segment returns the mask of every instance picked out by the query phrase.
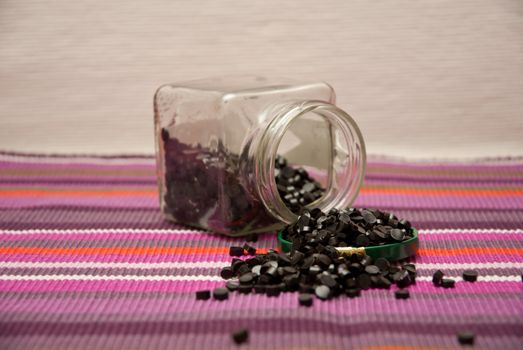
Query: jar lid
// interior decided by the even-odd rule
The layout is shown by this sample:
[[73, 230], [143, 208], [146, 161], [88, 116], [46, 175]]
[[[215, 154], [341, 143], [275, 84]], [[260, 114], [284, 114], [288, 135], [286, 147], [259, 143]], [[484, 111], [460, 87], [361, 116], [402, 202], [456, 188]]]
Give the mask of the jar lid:
[[[379, 246], [363, 247], [337, 247], [336, 249], [342, 254], [358, 254], [367, 255], [375, 259], [382, 257], [392, 261], [401, 260], [416, 255], [418, 248], [418, 230], [412, 228], [413, 237], [399, 243], [387, 244]], [[283, 238], [283, 232], [279, 230], [278, 237], [279, 245], [283, 252], [290, 252], [292, 248], [292, 242], [288, 241]]]

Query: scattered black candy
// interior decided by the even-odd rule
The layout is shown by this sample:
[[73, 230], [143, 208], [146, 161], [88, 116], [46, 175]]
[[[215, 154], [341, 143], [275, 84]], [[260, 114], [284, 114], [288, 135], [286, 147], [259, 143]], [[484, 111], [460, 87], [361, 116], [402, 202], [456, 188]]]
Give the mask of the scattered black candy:
[[224, 267], [221, 271], [221, 277], [224, 279], [229, 279], [233, 277], [234, 275], [234, 273], [231, 267]]
[[315, 293], [318, 298], [324, 300], [328, 299], [330, 297], [331, 291], [329, 287], [324, 285], [320, 285], [315, 288]]
[[473, 270], [465, 270], [462, 275], [463, 279], [464, 280], [468, 282], [473, 282], [477, 281], [478, 275], [479, 275], [477, 271]]
[[453, 279], [447, 278], [443, 278], [441, 282], [441, 286], [444, 288], [454, 288], [455, 286], [455, 280]]
[[300, 305], [309, 307], [312, 306], [313, 302], [313, 298], [311, 294], [307, 293], [301, 293], [298, 298], [299, 302]]
[[475, 340], [475, 334], [471, 332], [462, 332], [457, 335], [458, 341], [461, 345], [473, 345]]
[[346, 290], [346, 294], [349, 298], [353, 298], [358, 297], [361, 295], [361, 290], [358, 288], [351, 288]]
[[406, 289], [400, 289], [396, 291], [395, 290], [395, 295], [396, 299], [408, 299], [410, 296], [410, 294], [408, 290]]
[[435, 286], [440, 286], [442, 282], [444, 275], [444, 274], [441, 270], [437, 270], [433, 275], [433, 277], [432, 281]]
[[388, 272], [390, 268], [390, 262], [386, 259], [381, 257], [377, 259], [376, 260], [374, 264], [378, 267], [381, 272]]
[[196, 292], [196, 299], [199, 300], [206, 300], [210, 299], [211, 295], [211, 292], [208, 290], [201, 290]]
[[213, 298], [217, 300], [224, 300], [228, 299], [229, 292], [228, 289], [224, 288], [215, 288], [213, 292]]
[[243, 249], [243, 250], [248, 251], [246, 252], [250, 255], [255, 255], [256, 253], [256, 248], [253, 247], [247, 244], [244, 244]]
[[374, 265], [369, 265], [365, 267], [365, 272], [371, 275], [375, 275], [379, 274], [381, 270], [380, 269], [378, 266]]
[[244, 251], [243, 247], [233, 246], [231, 246], [229, 252], [230, 256], [242, 256], [244, 255]]
[[390, 233], [391, 237], [396, 241], [400, 242], [404, 240], [405, 235], [403, 231], [399, 229], [392, 229]]
[[[271, 250], [264, 254], [258, 254], [244, 260], [233, 257], [230, 267], [222, 268], [221, 275], [227, 280], [225, 292], [234, 291], [241, 293], [263, 293], [270, 297], [276, 297], [285, 292], [299, 292], [298, 300], [300, 305], [307, 306], [315, 296], [322, 300], [343, 296], [351, 298], [360, 296], [362, 290], [373, 288], [389, 289], [394, 282], [400, 289], [396, 294], [396, 298], [406, 298], [408, 291], [403, 289], [415, 282], [416, 268], [414, 264], [403, 262], [392, 262], [385, 258], [374, 259], [370, 256], [360, 253], [349, 255], [341, 255], [336, 248], [340, 246], [350, 247], [371, 246], [395, 243], [414, 237], [412, 229], [406, 221], [402, 223], [393, 215], [373, 209], [361, 209], [350, 208], [342, 210], [335, 209], [325, 213], [318, 209], [309, 210], [301, 208], [298, 221], [282, 229], [283, 237], [292, 242], [293, 246], [290, 254]], [[279, 191], [292, 191], [294, 197], [298, 180], [293, 178], [303, 173], [298, 168], [285, 184], [278, 184]], [[255, 254], [255, 248], [246, 243], [241, 247], [231, 247], [231, 253], [243, 256], [247, 253]], [[437, 273], [435, 278], [438, 284], [443, 284], [443, 272]], [[212, 295], [217, 299], [228, 298], [216, 291]], [[291, 173], [287, 164], [283, 173]], [[310, 189], [313, 185], [307, 185], [304, 189]], [[305, 193], [302, 187], [298, 192]]]
[[356, 278], [357, 282], [357, 286], [361, 289], [363, 289], [365, 290], [370, 288], [372, 284], [372, 282], [370, 276], [367, 274], [361, 274]]
[[249, 337], [249, 331], [246, 329], [240, 329], [240, 330], [233, 332], [231, 336], [232, 336], [233, 341], [237, 344], [242, 344], [248, 341]]
[[240, 284], [238, 288], [238, 292], [244, 294], [248, 294], [252, 291], [253, 287], [252, 284]]
[[226, 288], [230, 291], [234, 291], [238, 289], [240, 285], [239, 281], [237, 280], [230, 280], [226, 282]]
[[275, 297], [280, 295], [281, 291], [281, 287], [278, 285], [267, 285], [265, 289], [265, 292], [267, 296], [271, 297]]
[[252, 284], [254, 276], [252, 272], [247, 272], [239, 277], [239, 280], [240, 284]]

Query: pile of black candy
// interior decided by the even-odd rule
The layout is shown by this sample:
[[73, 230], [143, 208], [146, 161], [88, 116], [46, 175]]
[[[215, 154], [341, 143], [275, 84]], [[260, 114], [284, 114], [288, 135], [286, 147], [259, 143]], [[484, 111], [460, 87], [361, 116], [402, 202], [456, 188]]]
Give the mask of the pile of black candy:
[[320, 246], [353, 247], [359, 247], [376, 246], [393, 243], [399, 243], [413, 237], [413, 231], [409, 221], [398, 219], [394, 214], [372, 209], [360, 209], [350, 208], [343, 210], [332, 209], [327, 214], [318, 209], [303, 212], [295, 224], [290, 225], [283, 230], [283, 237], [293, 243], [293, 248], [304, 251]]
[[281, 156], [277, 156], [275, 163], [275, 179], [278, 191], [282, 200], [290, 210], [296, 213], [299, 213], [303, 207], [321, 198], [325, 191], [318, 182], [311, 178], [306, 170], [303, 167], [295, 168], [287, 164], [287, 160]]
[[[227, 280], [226, 286], [229, 291], [236, 291], [240, 293], [265, 293], [268, 297], [277, 296], [283, 292], [300, 292], [299, 301], [301, 305], [308, 306], [312, 305], [312, 295], [315, 294], [317, 298], [324, 300], [343, 295], [350, 297], [356, 297], [360, 295], [361, 290], [372, 288], [388, 289], [394, 284], [401, 288], [405, 288], [414, 283], [416, 276], [416, 269], [413, 264], [405, 263], [400, 264], [392, 263], [384, 258], [379, 258], [374, 261], [371, 257], [358, 254], [354, 254], [350, 256], [342, 255], [334, 248], [340, 241], [332, 242], [331, 238], [336, 238], [337, 233], [327, 228], [339, 221], [339, 216], [345, 213], [363, 213], [357, 209], [345, 211], [331, 211], [328, 215], [316, 210], [303, 213], [297, 223], [288, 228], [293, 227], [296, 232], [293, 242], [293, 250], [289, 253], [279, 253], [275, 251], [270, 251], [266, 254], [259, 254], [244, 260], [233, 258], [231, 265], [222, 269], [221, 276]], [[335, 220], [322, 228], [323, 217], [334, 217]], [[396, 295], [397, 299], [408, 298], [408, 293], [402, 292]], [[329, 232], [324, 238], [318, 239], [321, 230]], [[310, 234], [303, 232], [305, 227], [311, 227]], [[379, 217], [384, 217], [384, 213], [373, 211]], [[303, 236], [299, 237], [300, 231]]]

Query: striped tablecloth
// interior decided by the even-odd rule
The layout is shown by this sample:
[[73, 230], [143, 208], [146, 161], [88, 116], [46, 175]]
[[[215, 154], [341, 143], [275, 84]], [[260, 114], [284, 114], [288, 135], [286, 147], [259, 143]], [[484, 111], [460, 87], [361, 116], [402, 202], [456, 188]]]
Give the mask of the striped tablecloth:
[[[1, 153], [0, 158], [0, 349], [219, 349], [235, 347], [229, 333], [243, 327], [250, 329], [250, 341], [242, 348], [263, 349], [424, 349], [459, 348], [455, 334], [462, 331], [476, 332], [476, 347], [484, 349], [523, 349], [523, 160], [501, 160], [459, 164], [412, 163], [387, 160], [370, 160], [365, 185], [355, 205], [389, 210], [412, 221], [420, 230], [420, 255], [415, 260], [420, 275], [409, 300], [395, 300], [392, 290], [366, 290], [360, 298], [316, 302], [312, 308], [299, 307], [296, 293], [288, 293], [274, 299], [260, 295], [232, 295], [228, 301], [195, 301], [195, 290], [222, 286], [218, 270], [230, 261], [228, 246], [244, 242], [165, 223], [159, 211], [153, 157], [50, 157]], [[441, 269], [458, 280], [455, 290], [437, 289], [430, 281], [434, 269]], [[478, 270], [481, 275], [476, 283], [462, 282], [459, 276], [466, 267]], [[258, 248], [276, 247], [275, 234], [265, 234], [256, 243]]]

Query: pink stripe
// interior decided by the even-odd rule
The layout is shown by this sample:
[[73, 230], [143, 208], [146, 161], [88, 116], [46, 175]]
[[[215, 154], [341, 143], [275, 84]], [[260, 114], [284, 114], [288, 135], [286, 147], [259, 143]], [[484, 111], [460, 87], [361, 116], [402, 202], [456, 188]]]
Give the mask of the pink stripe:
[[[71, 233], [62, 233], [58, 234], [54, 233], [13, 234], [0, 231], [0, 239], [4, 241], [24, 241], [39, 240], [62, 241], [68, 240], [75, 241], [96, 241], [119, 240], [127, 239], [138, 240], [161, 240], [169, 239], [173, 241], [180, 240], [202, 240], [214, 242], [222, 242], [225, 247], [228, 244], [234, 244], [243, 245], [245, 242], [245, 238], [231, 238], [203, 231], [193, 232], [179, 230], [176, 234], [172, 233], [148, 233], [144, 232], [130, 233], [74, 233], [74, 229]], [[276, 233], [259, 235], [257, 243], [248, 243], [256, 247], [259, 242], [273, 242], [276, 247], [277, 244]]]
[[507, 233], [498, 234], [492, 233], [463, 233], [427, 234], [419, 233], [420, 240], [427, 241], [453, 241], [458, 240], [475, 241], [488, 240], [519, 241], [523, 241], [523, 234]]
[[[176, 254], [146, 255], [118, 255], [114, 254], [94, 255], [76, 255], [78, 254], [62, 255], [20, 254], [0, 254], [0, 259], [3, 261], [14, 262], [18, 261], [29, 262], [128, 262], [187, 262], [210, 261], [230, 261], [231, 257], [227, 254], [202, 254], [182, 255]], [[474, 255], [442, 256], [430, 256], [428, 255], [418, 256], [415, 260], [421, 263], [460, 263], [491, 262], [519, 262], [523, 261], [522, 255], [500, 254], [476, 254]]]
[[447, 208], [445, 209], [462, 208], [479, 209], [483, 208], [516, 209], [523, 209], [523, 197], [501, 197], [496, 196], [490, 197], [475, 197], [445, 196], [435, 196], [423, 195], [425, 196], [414, 195], [410, 196], [406, 195], [396, 195], [372, 194], [366, 193], [360, 195], [355, 202], [354, 206], [361, 207], [374, 207], [378, 208], [385, 207], [430, 208]]
[[[193, 281], [189, 282], [181, 281], [72, 281], [65, 280], [61, 281], [1, 281], [0, 286], [0, 292], [26, 292], [39, 291], [43, 292], [60, 291], [99, 291], [140, 292], [191, 292], [203, 289], [211, 289], [224, 286], [224, 282], [220, 281]], [[523, 284], [520, 282], [496, 282], [458, 283], [454, 289], [435, 288], [431, 282], [420, 282], [408, 288], [412, 293], [419, 292], [441, 293], [444, 294], [452, 293], [465, 296], [470, 293], [479, 294], [484, 294], [504, 292], [523, 292]]]
[[[414, 207], [421, 208], [439, 208], [443, 207], [449, 209], [455, 208], [486, 209], [494, 207], [502, 209], [523, 209], [523, 197], [469, 197], [447, 196], [416, 196], [394, 195], [370, 194], [361, 194], [355, 202], [355, 206], [362, 207], [392, 207], [399, 208], [403, 207], [410, 208]], [[1, 202], [0, 207], [5, 208], [14, 208], [32, 206], [55, 205], [75, 205], [109, 207], [158, 207], [158, 196], [131, 196], [97, 197], [93, 196], [87, 197], [78, 196], [74, 197], [64, 196], [50, 196], [48, 197], [3, 197]]]
[[[61, 299], [50, 298], [43, 303], [38, 299], [28, 299], [8, 303], [2, 307], [2, 312], [17, 313], [23, 312], [38, 313], [43, 313], [47, 315], [60, 314], [104, 315], [118, 313], [118, 315], [154, 315], [170, 313], [187, 313], [217, 311], [229, 311], [233, 304], [235, 309], [244, 310], [266, 310], [277, 309], [294, 310], [299, 308], [297, 301], [297, 293], [286, 293], [277, 298], [271, 298], [261, 295], [251, 295], [247, 297], [237, 294], [231, 294], [229, 300], [223, 302], [209, 301], [198, 301], [191, 299], [176, 303], [171, 299], [121, 299], [117, 298], [109, 299], [98, 299], [88, 298], [76, 299], [72, 302], [65, 302]], [[326, 302], [315, 302], [315, 311], [325, 311], [332, 315], [346, 315], [349, 306], [351, 315], [364, 315], [384, 313], [401, 315], [424, 314], [429, 307], [431, 315], [467, 314], [475, 310], [481, 310], [485, 313], [494, 313], [498, 316], [509, 316], [520, 315], [521, 309], [510, 303], [498, 300], [492, 300], [487, 304], [484, 299], [472, 298], [459, 298], [439, 299], [416, 298], [416, 290], [412, 287], [411, 292], [413, 296], [408, 302], [393, 300], [392, 290], [389, 298], [373, 299], [367, 299], [364, 292], [362, 298], [352, 300], [345, 298], [337, 299]], [[519, 306], [523, 307], [522, 301]]]
[[[225, 245], [230, 243], [235, 244], [244, 244], [245, 238], [231, 238], [203, 231], [191, 232], [190, 231], [178, 230], [174, 233], [151, 233], [143, 232], [113, 233], [109, 232], [99, 233], [76, 233], [72, 230], [66, 233], [36, 233], [12, 234], [8, 232], [0, 230], [0, 239], [4, 241], [20, 241], [41, 240], [64, 241], [62, 240], [84, 241], [100, 241], [130, 239], [137, 240], [172, 239], [173, 241], [178, 240], [203, 240], [215, 242], [221, 242]], [[425, 241], [441, 241], [443, 242], [460, 240], [473, 241], [490, 240], [523, 241], [523, 234], [509, 233], [496, 234], [494, 233], [465, 233], [449, 233], [427, 234], [420, 233], [420, 240]], [[259, 235], [258, 242], [274, 242], [275, 247], [277, 244], [275, 233], [266, 233], [268, 234]], [[256, 242], [251, 244], [256, 247]]]

